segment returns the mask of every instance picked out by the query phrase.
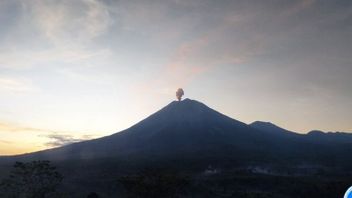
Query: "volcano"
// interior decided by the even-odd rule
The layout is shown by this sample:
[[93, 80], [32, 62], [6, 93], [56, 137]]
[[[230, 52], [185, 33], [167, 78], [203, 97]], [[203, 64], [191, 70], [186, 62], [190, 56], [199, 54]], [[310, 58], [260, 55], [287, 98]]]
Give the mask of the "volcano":
[[285, 130], [270, 123], [262, 122], [256, 122], [248, 125], [222, 114], [195, 100], [187, 99], [181, 101], [174, 101], [155, 113], [131, 127], [115, 134], [97, 139], [76, 143], [61, 147], [17, 156], [7, 157], [7, 159], [26, 160], [51, 160], [56, 161], [76, 159], [102, 159], [106, 158], [123, 159], [199, 159], [231, 159], [245, 161], [274, 162], [283, 161], [310, 162], [323, 161], [327, 158], [342, 159], [345, 154], [351, 150], [352, 141], [348, 142], [324, 141], [315, 140], [311, 135], [304, 135]]
[[[326, 133], [319, 131], [313, 131], [307, 134], [300, 134], [282, 128], [269, 122], [257, 121], [248, 125], [222, 114], [195, 100], [186, 99], [181, 101], [174, 101], [155, 113], [138, 123], [127, 129], [108, 136], [92, 140], [75, 143], [65, 146], [32, 153], [14, 156], [0, 157], [0, 179], [8, 173], [11, 165], [16, 161], [26, 162], [36, 160], [49, 160], [56, 165], [65, 178], [62, 188], [65, 192], [70, 193], [70, 197], [84, 197], [89, 193], [94, 191], [106, 197], [122, 197], [125, 190], [132, 193], [139, 189], [149, 189], [154, 186], [158, 194], [149, 197], [159, 197], [160, 187], [168, 193], [170, 184], [180, 187], [178, 178], [182, 178], [186, 187], [182, 192], [191, 195], [183, 197], [261, 197], [257, 193], [264, 193], [264, 197], [297, 197], [297, 191], [299, 197], [333, 197], [337, 194], [341, 195], [350, 183], [352, 171], [352, 138], [351, 134], [339, 132], [335, 133]], [[136, 182], [137, 188], [133, 188], [128, 191], [130, 183]], [[142, 192], [143, 196], [130, 196], [133, 197], [145, 197]], [[329, 189], [325, 186], [335, 186]]]

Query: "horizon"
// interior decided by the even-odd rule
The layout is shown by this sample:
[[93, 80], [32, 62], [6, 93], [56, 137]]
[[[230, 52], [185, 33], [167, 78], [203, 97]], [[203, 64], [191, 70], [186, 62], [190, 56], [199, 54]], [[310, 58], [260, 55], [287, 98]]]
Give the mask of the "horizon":
[[345, 0], [324, 2], [313, 0], [275, 1], [266, 2], [237, 0], [233, 1], [181, 1], [175, 0], [155, 2], [145, 1], [119, 1], [99, 0], [55, 1], [36, 0], [32, 2], [20, 0], [5, 0], [0, 2], [0, 23], [3, 28], [0, 32], [0, 155], [9, 155], [32, 152], [64, 145], [74, 142], [106, 136], [126, 129], [162, 108], [172, 100], [176, 100], [175, 95], [177, 88], [182, 87], [185, 92], [185, 98], [192, 98], [227, 116], [248, 124], [257, 121], [265, 121], [294, 132], [307, 133], [312, 130], [352, 132], [350, 113], [352, 109], [352, 61], [350, 57], [352, 49], [352, 18], [351, 1]]

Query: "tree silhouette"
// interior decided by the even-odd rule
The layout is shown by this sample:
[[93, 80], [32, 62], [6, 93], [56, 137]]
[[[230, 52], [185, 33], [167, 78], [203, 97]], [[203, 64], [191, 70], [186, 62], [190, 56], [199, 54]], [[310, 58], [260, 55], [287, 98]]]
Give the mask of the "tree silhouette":
[[34, 198], [44, 198], [50, 193], [55, 192], [57, 187], [60, 185], [63, 178], [61, 174], [57, 172], [55, 167], [51, 165], [49, 161], [33, 161], [27, 163], [17, 162], [14, 164], [13, 169], [10, 174], [9, 178], [3, 180], [0, 184], [0, 188], [2, 193], [0, 193], [0, 197], [6, 197], [13, 198], [17, 197]]

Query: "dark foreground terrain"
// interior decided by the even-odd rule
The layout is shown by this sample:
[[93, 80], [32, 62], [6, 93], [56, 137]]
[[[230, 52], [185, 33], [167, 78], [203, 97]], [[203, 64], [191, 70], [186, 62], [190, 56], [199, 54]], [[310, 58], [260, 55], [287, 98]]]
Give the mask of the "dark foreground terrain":
[[[62, 183], [51, 193], [48, 194], [44, 197], [86, 197], [93, 194], [99, 197], [144, 197], [148, 198], [167, 197], [219, 197], [278, 198], [323, 198], [341, 198], [346, 190], [352, 184], [352, 174], [344, 170], [325, 167], [307, 167], [303, 166], [290, 167], [286, 165], [247, 165], [241, 164], [235, 161], [223, 163], [217, 160], [213, 160], [185, 162], [179, 160], [173, 161], [173, 160], [161, 162], [151, 161], [142, 165], [135, 161], [131, 162], [121, 161], [101, 160], [103, 161], [79, 161], [61, 162], [53, 163], [57, 168], [58, 172], [63, 175]], [[1, 174], [3, 178], [8, 174], [12, 166], [3, 166]], [[4, 194], [0, 197], [7, 197]]]
[[[81, 196], [88, 194], [90, 190], [96, 192], [102, 197], [237, 197], [260, 198], [264, 197], [293, 198], [303, 197], [316, 198], [314, 197], [338, 198], [342, 197], [347, 188], [352, 184], [352, 175], [342, 170], [329, 169], [321, 167], [299, 167], [291, 168], [283, 166], [279, 167], [265, 166], [232, 166], [229, 164], [222, 164], [217, 161], [205, 163], [199, 163], [195, 162], [189, 164], [175, 161], [163, 164], [151, 164], [141, 167], [131, 167], [124, 171], [125, 167], [111, 167], [107, 166], [93, 173], [87, 173], [85, 179], [76, 179], [71, 176], [67, 178], [66, 188], [71, 195]], [[77, 192], [83, 192], [81, 195]]]

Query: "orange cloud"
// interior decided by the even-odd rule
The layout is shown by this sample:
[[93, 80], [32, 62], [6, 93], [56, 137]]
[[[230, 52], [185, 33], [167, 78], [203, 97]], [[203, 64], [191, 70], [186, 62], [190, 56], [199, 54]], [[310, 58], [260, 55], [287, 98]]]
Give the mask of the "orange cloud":
[[136, 85], [136, 91], [148, 92], [153, 88], [158, 87], [160, 88], [156, 91], [160, 93], [165, 93], [165, 90], [168, 90], [169, 94], [174, 92], [177, 87], [183, 87], [187, 85], [194, 77], [206, 71], [210, 68], [206, 65], [198, 65], [195, 60], [195, 59], [199, 58], [199, 53], [203, 47], [204, 49], [208, 43], [208, 36], [206, 35], [191, 41], [183, 43], [177, 47], [174, 51], [174, 53], [169, 60], [155, 78], [154, 78], [148, 82], [141, 84]]
[[58, 131], [45, 129], [36, 128], [24, 126], [18, 124], [5, 122], [0, 122], [0, 133], [1, 131], [10, 132], [28, 132], [41, 133], [45, 132], [46, 133], [58, 133], [58, 132], [62, 133], [62, 131]]
[[4, 122], [0, 122], [0, 155], [18, 154], [22, 153], [31, 152], [62, 145], [68, 144], [74, 142], [86, 140], [96, 138], [96, 135], [88, 134], [78, 137], [75, 136], [73, 132], [65, 131], [60, 131], [48, 129], [44, 129], [24, 126], [14, 123]]

